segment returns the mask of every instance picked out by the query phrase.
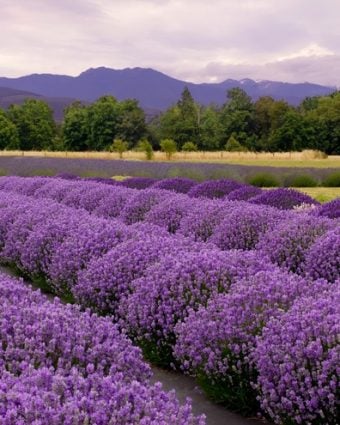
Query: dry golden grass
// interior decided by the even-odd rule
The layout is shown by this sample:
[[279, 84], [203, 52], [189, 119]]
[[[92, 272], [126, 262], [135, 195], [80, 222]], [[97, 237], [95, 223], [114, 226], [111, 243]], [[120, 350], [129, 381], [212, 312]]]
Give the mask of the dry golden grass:
[[[224, 163], [254, 166], [289, 167], [333, 168], [340, 168], [340, 156], [330, 156], [324, 159], [318, 151], [289, 152], [267, 153], [239, 152], [233, 152], [219, 151], [217, 152], [178, 152], [172, 156], [172, 162], [197, 162]], [[112, 160], [119, 159], [119, 154], [115, 152], [72, 152], [38, 151], [0, 151], [0, 156], [14, 156], [62, 158], [83, 159], [101, 159]], [[123, 154], [123, 159], [130, 160], [145, 160], [145, 153], [136, 151], [128, 151]], [[165, 153], [157, 151], [154, 154], [154, 161], [166, 161]]]

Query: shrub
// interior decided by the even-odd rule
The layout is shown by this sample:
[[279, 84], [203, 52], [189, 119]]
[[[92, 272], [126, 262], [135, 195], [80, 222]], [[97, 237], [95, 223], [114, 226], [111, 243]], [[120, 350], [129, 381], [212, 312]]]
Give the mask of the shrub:
[[198, 149], [196, 144], [192, 142], [188, 142], [184, 143], [181, 150], [185, 152], [196, 152]]
[[331, 230], [316, 240], [316, 241], [311, 247], [306, 255], [305, 268], [305, 273], [314, 279], [322, 278], [326, 279], [330, 282], [334, 282], [340, 278], [340, 229], [339, 227], [334, 230]]
[[259, 188], [254, 186], [246, 185], [242, 187], [233, 191], [226, 196], [225, 199], [233, 201], [245, 201], [254, 197], [261, 194], [262, 190]]
[[226, 209], [225, 216], [222, 222], [215, 227], [212, 235], [209, 239], [209, 242], [215, 243], [220, 249], [225, 250], [235, 249], [250, 250], [255, 248], [260, 236], [273, 227], [278, 222], [283, 219], [283, 214], [275, 209], [270, 207], [253, 205], [240, 203], [230, 210]]
[[128, 224], [132, 224], [144, 220], [145, 216], [152, 207], [158, 204], [164, 200], [175, 196], [175, 194], [170, 192], [158, 189], [146, 189], [138, 192], [133, 196], [128, 199], [121, 211], [120, 218], [124, 223]]
[[149, 187], [153, 185], [157, 180], [153, 178], [147, 177], [130, 177], [121, 182], [120, 185], [126, 187], [134, 189], [144, 189]]
[[288, 425], [292, 424], [335, 425], [339, 423], [338, 399], [339, 381], [338, 369], [339, 365], [339, 343], [338, 339], [340, 318], [340, 294], [339, 290], [340, 280], [335, 287], [328, 291], [323, 291], [318, 296], [304, 297], [300, 298], [287, 313], [270, 321], [258, 342], [254, 357], [259, 375], [258, 382], [259, 399], [262, 408], [273, 423]]
[[259, 195], [250, 199], [249, 202], [256, 204], [260, 204], [267, 205], [275, 207], [279, 209], [286, 210], [292, 209], [301, 205], [318, 205], [319, 203], [308, 195], [293, 189], [281, 188], [264, 191]]
[[172, 156], [177, 152], [177, 146], [175, 141], [171, 139], [162, 139], [160, 143], [161, 150], [165, 152], [166, 154], [166, 158], [169, 160], [171, 160]]
[[249, 179], [249, 183], [255, 186], [260, 187], [276, 187], [280, 186], [280, 184], [277, 178], [271, 174], [269, 173], [258, 173]]
[[323, 181], [323, 186], [328, 187], [340, 187], [340, 172], [336, 172], [328, 175]]
[[237, 139], [232, 135], [231, 135], [228, 140], [225, 146], [226, 151], [233, 152], [242, 152], [246, 151], [245, 147], [243, 147]]
[[314, 211], [313, 210], [312, 214], [318, 216], [323, 216], [328, 217], [333, 219], [340, 218], [340, 198], [338, 198], [334, 200], [324, 204], [320, 206]]
[[239, 182], [233, 180], [223, 179], [218, 180], [208, 180], [202, 183], [196, 185], [188, 192], [188, 196], [197, 198], [202, 197], [213, 199], [214, 198], [222, 198], [227, 195], [231, 192], [243, 186], [243, 184]]
[[123, 153], [127, 151], [128, 147], [128, 143], [122, 140], [123, 139], [115, 138], [112, 144], [112, 150], [118, 152], [120, 160], [121, 159], [123, 158]]
[[162, 179], [158, 181], [152, 185], [152, 188], [156, 188], [160, 189], [171, 190], [175, 192], [182, 193], [187, 193], [191, 188], [197, 184], [197, 182], [191, 179], [185, 178], [176, 177], [174, 178]]
[[193, 200], [185, 196], [177, 196], [174, 203], [174, 199], [166, 199], [153, 207], [151, 209], [145, 216], [145, 220], [147, 223], [151, 223], [166, 229], [170, 233], [176, 233], [180, 226], [182, 219], [189, 214], [193, 207]]
[[184, 214], [180, 222], [178, 232], [196, 241], [201, 241], [206, 242], [212, 235], [215, 227], [224, 219], [226, 212], [226, 208], [235, 206], [232, 202], [228, 203], [227, 202], [223, 203], [212, 200], [207, 200], [204, 202], [203, 200], [193, 199], [190, 211]]
[[256, 346], [256, 336], [260, 334], [271, 318], [280, 315], [283, 310], [287, 310], [299, 295], [303, 294], [311, 286], [301, 278], [277, 269], [269, 271], [261, 271], [242, 280], [236, 280], [231, 286], [228, 294], [219, 294], [211, 298], [206, 307], [202, 306], [197, 311], [191, 310], [184, 322], [178, 324], [175, 329], [177, 342], [173, 352], [180, 362], [183, 370], [195, 375], [207, 393], [217, 401], [221, 402], [230, 408], [249, 414], [257, 414], [256, 393], [252, 386], [256, 378], [256, 368], [253, 363], [251, 357], [253, 351]]
[[309, 249], [316, 240], [334, 226], [331, 219], [325, 218], [318, 218], [306, 215], [302, 215], [294, 213], [295, 216], [292, 215], [275, 226], [271, 231], [266, 233], [261, 237], [257, 246], [257, 250], [261, 251], [270, 258], [272, 262], [293, 272], [303, 273], [304, 267], [305, 257]]
[[294, 187], [314, 187], [318, 186], [318, 182], [312, 176], [306, 175], [301, 175], [294, 177], [291, 183], [291, 186]]
[[136, 337], [148, 359], [164, 366], [169, 366], [173, 360], [172, 349], [175, 342], [174, 328], [177, 323], [185, 319], [191, 310], [196, 310], [201, 305], [205, 305], [211, 296], [219, 292], [227, 292], [231, 284], [238, 279], [249, 276], [262, 269], [270, 267], [274, 268], [256, 254], [252, 252], [243, 253], [235, 251], [225, 252], [213, 249], [209, 250], [200, 248], [197, 252], [181, 252], [176, 255], [163, 257], [161, 261], [149, 268], [143, 278], [134, 280], [132, 284], [132, 293], [122, 307], [122, 313], [126, 318], [127, 322], [126, 326], [132, 336]]
[[138, 149], [143, 152], [145, 153], [147, 161], [148, 160], [152, 160], [154, 156], [154, 154], [152, 146], [150, 142], [146, 139], [142, 139], [139, 143], [138, 145]]

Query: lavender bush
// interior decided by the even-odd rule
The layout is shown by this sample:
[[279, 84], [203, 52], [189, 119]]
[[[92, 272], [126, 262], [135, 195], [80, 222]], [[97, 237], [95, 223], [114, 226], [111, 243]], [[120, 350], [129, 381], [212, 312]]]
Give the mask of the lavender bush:
[[224, 214], [225, 218], [215, 227], [211, 236], [208, 240], [216, 245], [223, 250], [238, 249], [249, 250], [254, 249], [261, 235], [262, 235], [271, 229], [284, 218], [284, 214], [271, 207], [252, 205], [245, 203], [239, 203]]
[[187, 178], [184, 178], [176, 177], [174, 178], [162, 179], [158, 181], [152, 185], [152, 188], [160, 189], [169, 190], [180, 193], [188, 193], [190, 189], [197, 185], [197, 182], [191, 179]]
[[209, 180], [194, 186], [189, 190], [188, 195], [191, 197], [203, 197], [212, 199], [215, 198], [222, 198], [224, 197], [233, 191], [238, 189], [243, 186], [243, 184], [232, 180], [223, 179], [219, 180]]
[[144, 277], [133, 281], [131, 294], [122, 307], [122, 314], [125, 318], [129, 332], [139, 341], [147, 357], [159, 364], [168, 366], [173, 360], [172, 347], [175, 343], [175, 336], [174, 329], [176, 324], [187, 317], [189, 311], [207, 303], [209, 298], [214, 294], [221, 292], [227, 292], [232, 282], [240, 278], [251, 275], [267, 266], [267, 262], [261, 260], [254, 252], [244, 253], [235, 251], [223, 252], [216, 250], [201, 250], [196, 253], [181, 253], [165, 257], [158, 263], [148, 269]]
[[269, 205], [281, 209], [291, 209], [302, 204], [316, 205], [320, 204], [318, 202], [309, 196], [293, 189], [279, 188], [265, 191], [261, 194], [255, 197], [250, 199], [249, 202], [256, 204]]
[[281, 222], [273, 229], [262, 236], [257, 245], [257, 249], [264, 253], [275, 263], [282, 267], [294, 272], [300, 273], [304, 273], [304, 267], [305, 257], [308, 250], [315, 241], [334, 225], [332, 220], [323, 217], [318, 218], [303, 214], [298, 214], [294, 213]]
[[340, 228], [339, 227], [329, 231], [319, 238], [311, 247], [306, 255], [305, 268], [305, 273], [314, 279], [323, 278], [327, 279], [331, 283], [340, 278]]
[[[207, 307], [203, 306], [196, 311], [192, 309], [183, 323], [179, 323], [175, 329], [177, 341], [174, 351], [176, 357], [180, 362], [184, 371], [188, 371], [195, 375], [207, 393], [217, 401], [223, 403], [230, 408], [250, 414], [257, 412], [256, 394], [252, 385], [256, 377], [256, 367], [251, 359], [251, 355], [256, 345], [256, 336], [261, 334], [263, 328], [269, 320], [290, 307], [297, 297], [309, 291], [314, 291], [313, 285], [299, 277], [277, 269], [259, 272], [244, 279], [236, 281], [231, 285], [229, 293], [216, 295], [208, 302]], [[321, 282], [317, 287], [326, 287], [325, 282]]]
[[338, 423], [339, 360], [340, 356], [339, 336], [340, 310], [340, 280], [330, 290], [322, 292], [317, 296], [298, 299], [290, 311], [278, 317], [272, 319], [264, 329], [262, 335], [257, 344], [254, 357], [259, 375], [258, 380], [259, 401], [263, 410], [272, 421], [278, 424], [325, 424], [334, 425]]

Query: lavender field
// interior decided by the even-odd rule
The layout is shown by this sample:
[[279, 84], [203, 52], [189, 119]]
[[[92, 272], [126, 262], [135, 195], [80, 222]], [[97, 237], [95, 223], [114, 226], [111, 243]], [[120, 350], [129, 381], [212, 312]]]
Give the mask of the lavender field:
[[0, 177], [0, 262], [52, 296], [53, 300], [18, 279], [0, 274], [0, 378], [0, 425], [157, 424], [205, 424], [205, 417], [194, 415], [190, 402], [180, 404], [174, 393], [163, 390], [160, 384], [152, 384], [149, 363], [191, 375], [213, 400], [248, 417], [261, 416], [273, 424], [334, 425], [339, 424], [340, 306], [340, 198], [322, 205], [305, 194], [286, 188], [265, 190], [232, 180], [221, 179], [198, 182], [187, 177], [160, 179], [149, 176], [131, 178], [119, 183], [105, 177], [82, 179], [65, 173], [56, 177]]

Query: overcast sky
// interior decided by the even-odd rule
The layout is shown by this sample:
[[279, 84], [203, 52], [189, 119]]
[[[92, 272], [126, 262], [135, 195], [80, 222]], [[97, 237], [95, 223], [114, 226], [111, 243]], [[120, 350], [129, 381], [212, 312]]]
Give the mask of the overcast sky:
[[340, 0], [132, 0], [0, 0], [0, 76], [13, 76], [46, 72], [75, 75], [91, 67], [105, 66], [118, 69], [129, 67], [151, 67], [177, 78], [195, 82], [221, 81], [230, 78], [248, 78], [300, 82], [308, 81], [323, 84], [340, 86]]

